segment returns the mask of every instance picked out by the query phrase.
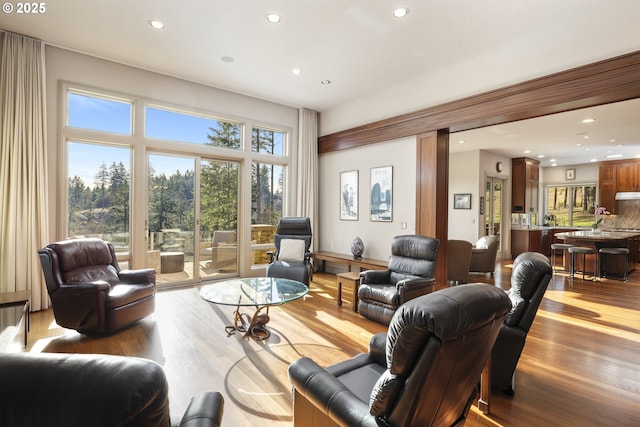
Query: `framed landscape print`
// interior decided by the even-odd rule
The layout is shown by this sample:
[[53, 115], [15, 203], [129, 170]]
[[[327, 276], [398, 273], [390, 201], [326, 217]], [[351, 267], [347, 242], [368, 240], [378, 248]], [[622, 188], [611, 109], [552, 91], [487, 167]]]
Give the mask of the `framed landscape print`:
[[372, 168], [370, 180], [371, 185], [370, 204], [370, 221], [379, 221], [392, 222], [392, 197], [393, 183], [392, 166], [381, 167]]
[[352, 171], [340, 172], [340, 220], [358, 220], [358, 170]]

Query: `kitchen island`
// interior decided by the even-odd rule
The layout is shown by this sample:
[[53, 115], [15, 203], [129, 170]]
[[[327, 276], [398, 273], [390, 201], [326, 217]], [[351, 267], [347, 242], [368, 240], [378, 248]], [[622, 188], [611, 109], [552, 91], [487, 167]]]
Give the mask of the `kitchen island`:
[[[639, 251], [640, 231], [628, 231], [602, 230], [598, 229], [596, 230], [583, 230], [560, 233], [556, 234], [557, 238], [562, 240], [566, 243], [578, 246], [594, 248], [598, 252], [600, 248], [606, 247], [629, 248], [628, 271], [635, 269], [639, 256]], [[608, 275], [617, 276], [624, 276], [624, 261], [622, 256], [607, 256], [605, 267]], [[594, 262], [593, 255], [587, 255], [586, 262], [586, 271], [600, 276], [600, 272], [589, 271]], [[582, 264], [582, 257], [576, 257], [576, 270], [581, 271], [585, 268]], [[566, 257], [564, 269], [569, 269], [570, 257]]]

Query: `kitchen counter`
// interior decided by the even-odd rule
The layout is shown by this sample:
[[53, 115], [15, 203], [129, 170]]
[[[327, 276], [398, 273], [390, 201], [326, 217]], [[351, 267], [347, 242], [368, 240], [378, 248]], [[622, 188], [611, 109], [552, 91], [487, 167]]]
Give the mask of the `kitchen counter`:
[[[640, 231], [630, 231], [581, 230], [568, 232], [557, 233], [556, 237], [563, 240], [565, 243], [577, 246], [588, 247], [594, 248], [597, 252], [604, 247], [610, 247], [627, 248], [630, 250], [627, 268], [627, 272], [633, 270], [638, 262], [640, 255]], [[622, 276], [624, 271], [623, 257], [617, 256], [607, 256], [605, 270], [613, 275]], [[594, 256], [598, 260], [599, 255], [587, 255], [586, 266], [587, 269], [592, 268]], [[581, 257], [576, 257], [578, 265], [576, 268], [580, 272], [583, 268]], [[565, 268], [568, 268], [568, 261], [571, 257], [566, 257], [565, 262]]]
[[640, 232], [621, 231], [587, 230], [576, 231], [557, 233], [556, 236], [560, 239], [566, 240], [569, 239], [573, 239], [591, 241], [598, 241], [603, 242], [619, 240], [625, 240], [640, 236]]

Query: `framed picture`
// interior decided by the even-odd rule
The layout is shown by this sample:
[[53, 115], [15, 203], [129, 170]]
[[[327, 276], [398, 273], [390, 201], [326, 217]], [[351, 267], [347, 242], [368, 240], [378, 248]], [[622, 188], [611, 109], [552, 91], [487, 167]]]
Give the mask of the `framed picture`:
[[576, 169], [575, 168], [565, 169], [565, 179], [568, 180], [575, 180]]
[[392, 195], [393, 185], [392, 166], [371, 168], [370, 185], [370, 221], [379, 221], [392, 222]]
[[461, 194], [454, 194], [454, 209], [471, 209], [471, 194], [469, 193], [465, 193]]
[[340, 172], [340, 220], [358, 220], [358, 170]]

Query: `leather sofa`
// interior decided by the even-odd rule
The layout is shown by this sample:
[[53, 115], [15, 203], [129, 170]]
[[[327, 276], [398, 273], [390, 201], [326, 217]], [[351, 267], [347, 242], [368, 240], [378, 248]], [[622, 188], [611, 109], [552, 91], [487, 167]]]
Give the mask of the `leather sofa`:
[[541, 253], [531, 252], [526, 252], [521, 254], [514, 260], [511, 278], [511, 288], [507, 293], [512, 303], [512, 308], [501, 326], [500, 331], [492, 352], [492, 386], [501, 388], [509, 394], [513, 394], [513, 379], [517, 363], [523, 350], [528, 332], [531, 327], [540, 304], [552, 276], [552, 267], [547, 257]]
[[373, 335], [370, 341], [368, 353], [363, 353], [324, 369], [309, 358], [299, 358], [289, 366], [288, 373], [294, 388], [294, 427], [365, 426], [394, 426], [417, 427], [462, 425], [477, 394], [477, 385], [503, 320], [511, 307], [509, 299], [504, 291], [491, 285], [475, 283], [446, 288], [414, 299], [399, 307], [392, 319], [387, 332]]
[[[8, 427], [14, 426], [29, 427], [117, 427], [132, 426], [163, 427], [172, 425], [169, 411], [168, 384], [162, 368], [151, 360], [121, 356], [80, 354], [9, 353], [0, 355], [0, 375], [2, 382], [0, 389], [0, 425]], [[224, 401], [220, 393], [207, 391], [194, 396], [179, 423], [179, 427], [209, 427], [220, 426]]]
[[76, 330], [82, 333], [102, 334], [110, 333], [127, 326], [153, 313], [155, 308], [156, 274], [155, 269], [127, 270], [120, 270], [113, 245], [100, 239], [89, 238], [62, 241], [53, 243], [38, 251], [56, 322], [59, 326]]
[[416, 235], [403, 235], [392, 238], [391, 253], [387, 270], [369, 270], [360, 273], [360, 285], [358, 291], [359, 304], [358, 311], [364, 317], [382, 324], [388, 325], [397, 308], [409, 300], [432, 292], [435, 282], [435, 271], [439, 245], [439, 240], [431, 237]]
[[494, 235], [491, 235], [482, 237], [473, 245], [470, 266], [469, 272], [477, 272], [494, 274], [497, 254], [499, 243], [498, 236]]

